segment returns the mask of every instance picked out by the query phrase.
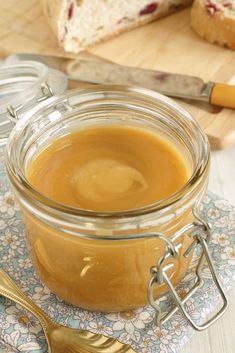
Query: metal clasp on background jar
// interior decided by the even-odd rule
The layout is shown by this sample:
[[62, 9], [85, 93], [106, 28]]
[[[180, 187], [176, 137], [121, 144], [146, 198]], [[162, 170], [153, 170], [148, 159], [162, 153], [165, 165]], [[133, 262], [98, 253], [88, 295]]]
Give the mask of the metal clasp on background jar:
[[65, 91], [67, 84], [67, 78], [62, 72], [49, 68], [43, 64], [35, 61], [20, 61], [17, 63], [11, 64], [5, 63], [1, 63], [0, 68], [0, 145], [4, 145], [11, 131], [18, 119], [35, 106], [41, 101], [51, 97], [54, 94], [58, 94]]

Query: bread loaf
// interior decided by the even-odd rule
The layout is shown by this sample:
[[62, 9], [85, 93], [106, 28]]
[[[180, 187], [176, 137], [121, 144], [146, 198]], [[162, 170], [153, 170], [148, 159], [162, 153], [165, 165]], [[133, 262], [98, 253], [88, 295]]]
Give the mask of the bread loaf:
[[41, 0], [43, 6], [44, 12], [58, 39], [59, 43], [63, 46], [66, 51], [74, 52], [78, 52], [99, 41], [119, 33], [141, 25], [176, 11], [191, 4], [192, 0], [159, 0], [155, 1], [151, 0], [52, 0]]
[[191, 25], [194, 30], [201, 36], [211, 43], [215, 43], [228, 48], [235, 49], [235, 0], [195, 0], [194, 4], [192, 8], [191, 17]]

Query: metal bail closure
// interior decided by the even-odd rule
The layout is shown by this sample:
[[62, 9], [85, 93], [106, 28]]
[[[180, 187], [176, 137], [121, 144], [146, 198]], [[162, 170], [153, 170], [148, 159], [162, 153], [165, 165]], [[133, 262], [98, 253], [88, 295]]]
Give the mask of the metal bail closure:
[[[48, 83], [42, 83], [40, 87], [41, 89], [42, 95], [37, 98], [37, 101], [40, 102], [44, 100], [53, 96], [54, 94], [52, 89]], [[9, 115], [9, 119], [14, 123], [16, 123], [19, 118], [18, 111], [25, 107], [22, 105], [16, 108], [13, 108], [13, 106], [9, 104], [7, 107], [7, 111]]]
[[[196, 282], [182, 300], [178, 295], [177, 292], [168, 276], [166, 272], [173, 267], [173, 263], [164, 264], [165, 260], [173, 256], [172, 252], [168, 250], [158, 262], [157, 266], [151, 268], [152, 277], [149, 282], [148, 289], [148, 296], [149, 304], [156, 310], [156, 324], [159, 326], [164, 323], [174, 315], [178, 309], [193, 329], [201, 331], [209, 327], [224, 314], [228, 307], [228, 300], [217, 276], [209, 250], [207, 245], [210, 238], [210, 225], [203, 219], [199, 216], [194, 208], [194, 215], [196, 219], [196, 222], [188, 224], [177, 232], [171, 239], [172, 248], [174, 247], [173, 242], [187, 232], [190, 237], [194, 238], [194, 240], [183, 255], [184, 257], [188, 257], [191, 252], [193, 251], [196, 246], [200, 245], [201, 249], [201, 254], [195, 271], [196, 277]], [[197, 289], [203, 285], [202, 270], [203, 264], [206, 260], [214, 282], [222, 299], [223, 303], [222, 307], [206, 322], [200, 325], [196, 324], [187, 312], [184, 305], [187, 301], [197, 290]], [[168, 312], [163, 314], [160, 306], [156, 302], [153, 295], [154, 284], [166, 284], [176, 306]], [[169, 244], [169, 238], [164, 237], [167, 244]], [[178, 250], [182, 245], [177, 244]]]
[[55, 70], [49, 68], [43, 64], [35, 61], [20, 61], [10, 64], [6, 62], [0, 65], [0, 145], [5, 143], [12, 129], [17, 122], [24, 114], [42, 101], [52, 96], [63, 92], [67, 87], [67, 77], [62, 72]]

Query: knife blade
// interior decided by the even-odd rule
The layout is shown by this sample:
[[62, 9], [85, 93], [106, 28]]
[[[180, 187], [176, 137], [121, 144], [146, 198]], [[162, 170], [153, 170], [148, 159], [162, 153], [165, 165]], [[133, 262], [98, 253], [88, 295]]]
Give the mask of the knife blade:
[[135, 85], [154, 90], [171, 97], [208, 102], [212, 104], [235, 109], [235, 85], [223, 84], [224, 83], [205, 82], [199, 77], [153, 70], [120, 65], [89, 53], [81, 53], [76, 59], [69, 59], [60, 57], [32, 54], [22, 54], [8, 56], [7, 62], [15, 62], [19, 60], [34, 60], [42, 62], [48, 66], [62, 71], [67, 74], [69, 79], [85, 82], [129, 85]]

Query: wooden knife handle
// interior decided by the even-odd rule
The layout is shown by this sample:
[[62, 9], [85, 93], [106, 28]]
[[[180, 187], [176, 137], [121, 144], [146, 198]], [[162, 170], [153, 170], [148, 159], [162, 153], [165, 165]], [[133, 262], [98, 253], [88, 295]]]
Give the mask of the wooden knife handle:
[[235, 109], [235, 85], [231, 85], [219, 83], [215, 83], [214, 87], [213, 87], [210, 99], [210, 103], [214, 105], [222, 106], [223, 107]]

